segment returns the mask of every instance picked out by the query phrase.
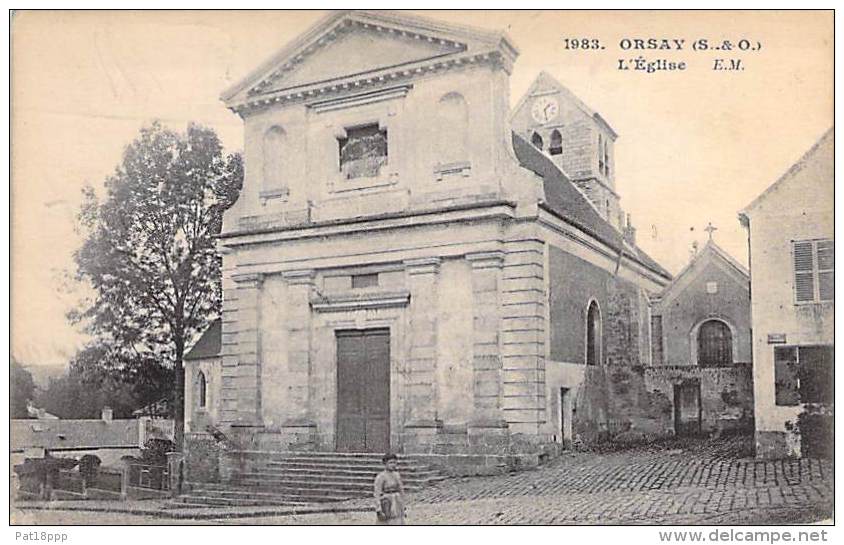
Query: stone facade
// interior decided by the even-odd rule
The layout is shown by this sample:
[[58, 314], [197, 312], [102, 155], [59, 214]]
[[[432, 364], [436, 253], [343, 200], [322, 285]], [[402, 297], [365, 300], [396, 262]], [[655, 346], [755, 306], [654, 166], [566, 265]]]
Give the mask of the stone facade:
[[[554, 163], [511, 131], [507, 80], [517, 51], [503, 34], [457, 28], [402, 15], [352, 11], [331, 15], [223, 96], [226, 102], [245, 122], [245, 182], [238, 202], [226, 212], [221, 238], [224, 295], [218, 425], [243, 448], [334, 451], [341, 443], [348, 415], [338, 408], [371, 401], [372, 396], [350, 399], [346, 383], [339, 384], [340, 368], [357, 355], [340, 350], [339, 335], [379, 331], [388, 333], [386, 382], [377, 387], [388, 395], [387, 415], [380, 421], [380, 405], [354, 414], [373, 438], [386, 429], [388, 449], [421, 456], [450, 458], [455, 464], [514, 465], [528, 463], [571, 439], [572, 430], [561, 434], [555, 394], [565, 383], [573, 388], [586, 377], [584, 339], [568, 337], [570, 331], [583, 330], [584, 309], [573, 303], [557, 308], [558, 286], [602, 305], [602, 364], [632, 369], [648, 351], [646, 293], [658, 292], [671, 276], [622, 236], [620, 230], [602, 216]], [[343, 150], [362, 125], [369, 133], [355, 143], [365, 150], [366, 175], [347, 169]], [[580, 285], [558, 266], [561, 258], [584, 278], [598, 271], [600, 283]], [[284, 176], [268, 175], [266, 165], [284, 170]]]
[[[833, 406], [831, 399], [806, 399], [806, 391], [794, 391], [795, 396], [788, 396], [789, 382], [779, 374], [788, 369], [775, 360], [777, 352], [792, 349], [797, 357], [795, 372], [801, 373], [813, 366], [820, 375], [803, 378], [829, 385], [833, 382], [832, 360], [834, 349], [834, 301], [832, 295], [834, 259], [828, 249], [834, 242], [834, 134], [831, 128], [796, 164], [743, 211], [739, 217], [749, 233], [753, 332], [753, 362], [756, 420], [756, 455], [761, 458], [800, 456], [805, 447], [818, 449], [813, 454], [831, 449], [831, 430]], [[821, 349], [827, 353], [826, 361], [803, 361], [798, 352], [805, 348]], [[807, 250], [805, 262], [796, 255], [800, 247]], [[806, 425], [817, 418], [826, 423], [819, 427]], [[798, 277], [803, 279], [799, 287], [795, 281]]]
[[[699, 423], [695, 430], [700, 433], [717, 433], [736, 430], [753, 430], [753, 403], [749, 276], [747, 270], [719, 247], [714, 241], [710, 240], [662, 293], [652, 298], [651, 319], [651, 365], [645, 375], [648, 391], [673, 401], [675, 389], [685, 384], [698, 389]], [[707, 323], [723, 335], [714, 341], [721, 343], [721, 361], [708, 361], [708, 355], [701, 354], [701, 344], [707, 349]], [[668, 414], [664, 422], [666, 429], [676, 429], [675, 414]]]

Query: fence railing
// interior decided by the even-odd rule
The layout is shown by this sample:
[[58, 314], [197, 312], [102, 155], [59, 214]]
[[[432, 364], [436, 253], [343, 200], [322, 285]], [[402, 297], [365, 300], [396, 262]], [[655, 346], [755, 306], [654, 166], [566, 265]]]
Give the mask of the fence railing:
[[62, 490], [79, 494], [85, 494], [85, 481], [82, 475], [75, 471], [71, 470], [59, 470], [56, 480], [53, 484], [53, 489]]
[[142, 464], [130, 464], [128, 474], [128, 484], [135, 487], [154, 490], [169, 490], [170, 484], [169, 472], [167, 466], [163, 466]]
[[123, 473], [120, 471], [100, 467], [98, 472], [92, 475], [88, 481], [87, 487], [112, 492], [120, 493], [122, 488]]

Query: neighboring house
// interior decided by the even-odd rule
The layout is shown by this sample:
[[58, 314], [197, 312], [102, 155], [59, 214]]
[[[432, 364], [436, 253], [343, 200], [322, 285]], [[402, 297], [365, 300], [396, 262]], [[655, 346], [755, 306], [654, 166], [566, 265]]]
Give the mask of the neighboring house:
[[101, 419], [90, 419], [68, 420], [59, 419], [43, 420], [10, 420], [10, 452], [13, 463], [22, 462], [24, 457], [41, 457], [45, 451], [56, 457], [78, 458], [85, 454], [95, 454], [107, 465], [115, 465], [123, 455], [137, 455], [142, 444], [142, 421], [134, 419], [113, 420], [111, 409], [105, 408]]
[[[648, 404], [642, 367], [650, 358], [648, 297], [663, 290], [672, 276], [636, 246], [633, 227], [623, 223], [611, 160], [615, 133], [599, 115], [579, 116], [577, 134], [547, 135], [554, 149], [531, 141], [531, 134], [569, 116], [571, 96], [550, 97], [545, 88], [531, 91], [509, 112], [509, 76], [519, 52], [504, 33], [454, 26], [400, 13], [342, 12], [331, 14], [222, 95], [224, 102], [245, 121], [245, 181], [238, 200], [226, 213], [219, 243], [223, 259], [223, 315], [185, 356], [187, 443], [210, 422], [257, 450], [291, 449], [442, 454], [533, 454], [580, 439], [587, 441], [631, 428], [663, 432], [661, 408]], [[557, 155], [578, 166], [569, 172]]]
[[673, 403], [673, 428], [677, 434], [724, 431], [732, 429], [753, 430], [753, 400], [750, 291], [749, 272], [711, 239], [690, 262], [658, 296], [652, 298], [651, 321], [652, 366], [646, 370], [648, 390], [669, 395]]
[[834, 369], [834, 133], [831, 128], [795, 165], [740, 213], [740, 220], [748, 230], [750, 250], [756, 431], [756, 456], [763, 458], [831, 453]]

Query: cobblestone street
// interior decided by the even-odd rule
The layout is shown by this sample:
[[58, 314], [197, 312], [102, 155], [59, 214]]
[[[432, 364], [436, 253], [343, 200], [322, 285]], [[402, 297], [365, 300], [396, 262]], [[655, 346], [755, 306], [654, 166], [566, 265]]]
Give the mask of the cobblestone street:
[[[537, 470], [503, 476], [453, 479], [415, 494], [408, 495], [408, 522], [419, 524], [583, 524], [640, 523], [709, 524], [809, 522], [832, 516], [832, 464], [811, 459], [762, 462], [749, 457], [749, 442], [744, 437], [715, 441], [694, 440], [675, 445], [666, 445], [605, 454], [577, 453], [567, 454]], [[373, 519], [370, 513], [354, 512], [325, 515], [301, 515], [251, 520], [248, 523], [367, 524]], [[348, 502], [364, 506], [364, 502]]]
[[[732, 438], [716, 440], [683, 440], [617, 452], [593, 453], [568, 453], [536, 470], [499, 476], [450, 479], [420, 492], [407, 495], [407, 523], [414, 524], [782, 524], [815, 522], [831, 518], [833, 502], [833, 465], [829, 462], [812, 459], [761, 462], [750, 458], [750, 438]], [[256, 516], [247, 508], [224, 508], [218, 517], [192, 521], [204, 524], [371, 524], [374, 519], [369, 499], [330, 505], [346, 512], [265, 516]], [[174, 521], [159, 517], [116, 513], [98, 513], [22, 510], [15, 518], [38, 524], [168, 524]], [[178, 523], [191, 523], [189, 518]]]

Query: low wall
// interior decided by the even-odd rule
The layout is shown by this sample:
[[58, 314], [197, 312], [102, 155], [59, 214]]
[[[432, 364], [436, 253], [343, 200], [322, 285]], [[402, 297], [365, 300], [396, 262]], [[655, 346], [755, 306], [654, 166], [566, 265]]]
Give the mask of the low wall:
[[[646, 386], [649, 392], [667, 397], [673, 403], [674, 386], [690, 380], [699, 381], [701, 394], [701, 430], [706, 433], [719, 433], [725, 431], [753, 431], [754, 415], [754, 407], [752, 365], [748, 363], [725, 367], [700, 367], [696, 365], [674, 366], [658, 366], [645, 368], [645, 376]], [[669, 429], [673, 427], [673, 411], [667, 415], [665, 424]]]

